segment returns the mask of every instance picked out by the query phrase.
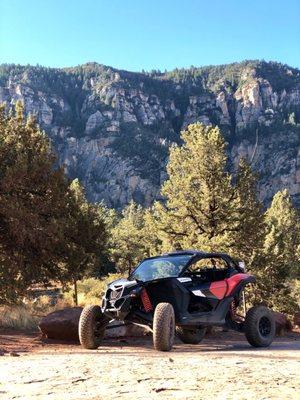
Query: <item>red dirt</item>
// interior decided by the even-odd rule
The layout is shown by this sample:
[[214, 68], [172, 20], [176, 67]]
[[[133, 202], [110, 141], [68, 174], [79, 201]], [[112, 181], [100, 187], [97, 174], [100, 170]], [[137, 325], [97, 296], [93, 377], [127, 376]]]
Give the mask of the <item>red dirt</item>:
[[[299, 363], [300, 345], [300, 333], [294, 333], [276, 339], [269, 349], [253, 349], [246, 341], [244, 335], [233, 332], [218, 332], [205, 337], [199, 345], [187, 345], [176, 341], [173, 352], [159, 352], [154, 350], [151, 337], [139, 338], [105, 339], [98, 350], [87, 350], [80, 347], [78, 343], [61, 342], [44, 339], [37, 332], [27, 332], [0, 331], [0, 349], [6, 352], [0, 358], [0, 398], [7, 400], [15, 399], [38, 400], [61, 400], [67, 396], [68, 400], [97, 400], [101, 399], [126, 400], [142, 400], [146, 398], [150, 400], [198, 399], [241, 400], [259, 399], [270, 400], [293, 400], [298, 398], [300, 377]], [[21, 357], [10, 357], [7, 352], [13, 352]]]
[[[56, 340], [44, 338], [40, 332], [19, 331], [11, 329], [0, 329], [0, 352], [17, 352], [32, 353], [44, 349], [56, 351], [60, 349], [72, 350], [73, 349], [78, 349], [79, 342], [73, 341], [68, 341]], [[214, 344], [218, 342], [224, 345], [231, 345], [244, 340], [243, 335], [235, 332], [226, 332], [218, 331], [206, 336], [206, 342], [210, 344]], [[105, 346], [114, 346], [119, 344], [123, 345], [125, 344], [134, 346], [137, 344], [141, 344], [145, 342], [146, 346], [150, 342], [149, 338], [144, 339], [130, 338], [122, 338], [118, 339], [109, 339], [105, 340]], [[276, 342], [299, 341], [300, 339], [300, 331], [295, 331], [286, 334], [285, 336], [276, 338]]]

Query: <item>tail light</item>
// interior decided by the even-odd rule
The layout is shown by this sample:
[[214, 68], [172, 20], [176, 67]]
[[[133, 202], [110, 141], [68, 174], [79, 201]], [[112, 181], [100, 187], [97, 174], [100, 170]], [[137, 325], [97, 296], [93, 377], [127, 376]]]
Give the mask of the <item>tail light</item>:
[[149, 312], [153, 310], [153, 308], [149, 297], [147, 292], [145, 288], [141, 291], [141, 298], [143, 305], [144, 308], [146, 312]]

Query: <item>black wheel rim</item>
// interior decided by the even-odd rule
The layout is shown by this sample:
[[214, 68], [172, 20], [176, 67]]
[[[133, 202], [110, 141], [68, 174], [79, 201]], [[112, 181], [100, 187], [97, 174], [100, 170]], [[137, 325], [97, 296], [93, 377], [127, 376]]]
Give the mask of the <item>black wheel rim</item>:
[[259, 331], [261, 335], [261, 336], [266, 337], [271, 334], [271, 322], [269, 318], [265, 316], [261, 318], [259, 322]]

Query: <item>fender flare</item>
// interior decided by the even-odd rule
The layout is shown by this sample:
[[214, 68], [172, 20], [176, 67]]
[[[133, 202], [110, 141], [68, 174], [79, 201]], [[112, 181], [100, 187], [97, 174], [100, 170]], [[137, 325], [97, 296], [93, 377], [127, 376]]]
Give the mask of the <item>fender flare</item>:
[[[256, 280], [256, 278], [254, 276], [246, 274], [237, 274], [232, 277], [227, 279], [228, 288], [226, 293], [226, 297], [231, 296], [235, 297], [234, 296], [243, 289], [246, 285], [250, 283], [254, 283]], [[228, 280], [234, 277], [236, 277], [236, 279], [239, 279], [239, 283], [238, 281], [236, 285], [230, 287]]]

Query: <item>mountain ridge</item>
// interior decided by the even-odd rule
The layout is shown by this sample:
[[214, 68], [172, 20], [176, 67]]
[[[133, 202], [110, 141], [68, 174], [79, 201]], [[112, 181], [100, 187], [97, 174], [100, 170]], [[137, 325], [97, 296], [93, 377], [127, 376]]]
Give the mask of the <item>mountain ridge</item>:
[[165, 168], [170, 143], [180, 143], [179, 132], [189, 124], [197, 121], [219, 126], [228, 142], [228, 152], [233, 171], [241, 155], [251, 159], [256, 145], [253, 163], [254, 168], [261, 173], [259, 189], [261, 199], [267, 204], [277, 190], [287, 187], [292, 195], [296, 205], [300, 204], [300, 70], [281, 63], [252, 60], [226, 65], [175, 69], [171, 71], [133, 72], [118, 69], [93, 62], [74, 67], [62, 68], [53, 68], [22, 66], [11, 64], [0, 64], [0, 100], [10, 104], [19, 99], [24, 101], [26, 113], [35, 112], [41, 126], [49, 136], [57, 153], [60, 164], [64, 164], [67, 174], [72, 178], [78, 177], [84, 185], [91, 201], [104, 200], [107, 205], [120, 209], [132, 199], [147, 206], [159, 195], [159, 188], [166, 177]]

